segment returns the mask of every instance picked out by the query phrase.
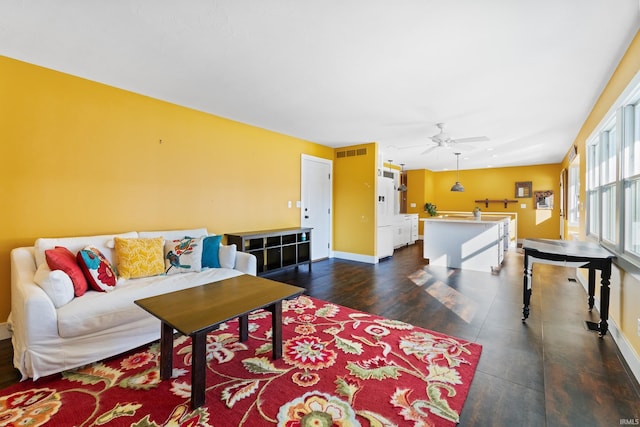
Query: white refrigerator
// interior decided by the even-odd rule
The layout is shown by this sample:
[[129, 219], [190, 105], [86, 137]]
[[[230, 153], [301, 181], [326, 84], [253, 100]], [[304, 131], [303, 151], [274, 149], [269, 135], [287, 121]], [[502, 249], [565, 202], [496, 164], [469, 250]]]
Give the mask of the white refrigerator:
[[393, 224], [395, 212], [394, 205], [396, 199], [395, 188], [393, 179], [385, 177], [378, 177], [377, 188], [377, 248], [376, 255], [379, 260], [393, 255], [394, 248], [393, 241]]

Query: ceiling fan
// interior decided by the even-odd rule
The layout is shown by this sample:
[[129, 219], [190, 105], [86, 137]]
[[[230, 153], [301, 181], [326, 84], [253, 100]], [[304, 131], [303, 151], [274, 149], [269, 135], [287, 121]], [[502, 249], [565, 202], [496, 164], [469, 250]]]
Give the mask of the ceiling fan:
[[437, 148], [449, 148], [455, 145], [462, 143], [480, 142], [490, 140], [485, 136], [473, 137], [453, 139], [444, 131], [445, 125], [444, 123], [437, 123], [436, 126], [440, 129], [439, 133], [428, 138], [435, 144], [420, 154], [423, 155], [428, 153]]

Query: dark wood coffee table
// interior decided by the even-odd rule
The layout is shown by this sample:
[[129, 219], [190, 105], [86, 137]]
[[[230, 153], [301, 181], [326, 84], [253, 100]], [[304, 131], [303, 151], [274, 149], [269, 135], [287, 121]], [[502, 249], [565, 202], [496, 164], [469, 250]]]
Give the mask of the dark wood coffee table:
[[272, 357], [277, 360], [282, 354], [282, 301], [302, 294], [305, 289], [294, 286], [250, 275], [242, 275], [236, 277], [195, 287], [134, 301], [137, 305], [161, 320], [160, 376], [163, 381], [171, 377], [173, 364], [173, 337], [174, 329], [192, 338], [191, 408], [194, 409], [204, 404], [206, 383], [206, 339], [207, 333], [218, 328], [221, 323], [239, 317], [239, 337], [241, 342], [248, 340], [248, 313], [264, 307], [272, 313]]

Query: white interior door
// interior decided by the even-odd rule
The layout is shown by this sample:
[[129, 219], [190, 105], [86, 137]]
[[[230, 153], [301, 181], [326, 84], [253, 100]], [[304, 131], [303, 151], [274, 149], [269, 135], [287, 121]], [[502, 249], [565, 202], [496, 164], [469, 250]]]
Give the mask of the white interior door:
[[332, 161], [307, 155], [302, 155], [301, 178], [301, 227], [313, 227], [311, 241], [312, 261], [330, 257], [332, 227], [331, 217], [332, 195]]

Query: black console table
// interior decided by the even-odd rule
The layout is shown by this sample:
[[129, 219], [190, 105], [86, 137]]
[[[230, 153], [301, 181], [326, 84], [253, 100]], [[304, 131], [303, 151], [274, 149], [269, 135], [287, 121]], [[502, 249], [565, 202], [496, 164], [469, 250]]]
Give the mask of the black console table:
[[522, 246], [524, 253], [523, 307], [523, 323], [529, 316], [529, 308], [532, 289], [532, 265], [535, 262], [583, 268], [589, 268], [588, 299], [589, 311], [593, 310], [595, 290], [595, 270], [600, 270], [601, 274], [600, 301], [600, 323], [593, 328], [599, 332], [599, 336], [603, 337], [608, 331], [608, 316], [610, 291], [609, 287], [613, 255], [597, 244], [588, 242], [544, 239], [524, 239]]
[[255, 255], [257, 259], [257, 273], [260, 275], [277, 270], [306, 263], [311, 272], [311, 234], [312, 228], [287, 228], [283, 229], [277, 229], [232, 233], [226, 234], [228, 244], [236, 244], [238, 250]]

